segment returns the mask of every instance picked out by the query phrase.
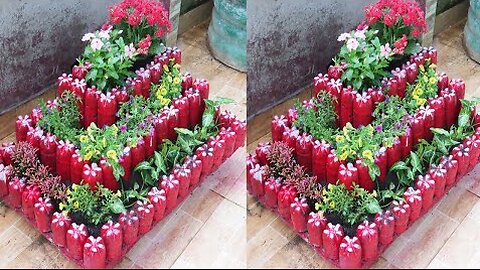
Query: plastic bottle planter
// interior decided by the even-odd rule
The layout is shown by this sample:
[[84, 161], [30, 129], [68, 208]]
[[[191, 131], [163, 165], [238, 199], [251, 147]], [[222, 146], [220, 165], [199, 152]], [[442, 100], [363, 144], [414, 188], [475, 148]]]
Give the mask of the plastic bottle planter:
[[280, 190], [281, 186], [281, 185], [278, 179], [273, 178], [269, 178], [265, 184], [264, 188], [265, 200], [265, 205], [268, 207], [272, 208], [276, 208], [278, 204], [277, 202], [278, 200], [278, 194]]
[[248, 172], [250, 176], [251, 182], [252, 192], [257, 196], [263, 196], [265, 192], [264, 187], [264, 183], [266, 180], [266, 174], [265, 167], [261, 166], [259, 165], [261, 164], [256, 164], [254, 168], [253, 168]]
[[69, 256], [76, 260], [81, 260], [83, 257], [83, 248], [88, 238], [88, 233], [87, 229], [84, 224], [78, 225], [76, 223], [72, 223], [66, 234], [66, 246]]
[[283, 218], [289, 222], [290, 222], [291, 218], [290, 209], [291, 205], [297, 196], [297, 192], [295, 188], [292, 186], [284, 185], [280, 190], [278, 193], [277, 204], [278, 202], [278, 209], [279, 213], [282, 217]]
[[150, 231], [152, 225], [155, 212], [154, 211], [154, 207], [153, 205], [149, 203], [145, 203], [141, 201], [137, 201], [136, 206], [136, 211], [139, 218], [139, 227], [138, 231], [139, 235], [142, 235]]
[[66, 245], [66, 238], [67, 232], [71, 225], [71, 221], [70, 218], [66, 216], [62, 213], [55, 212], [53, 215], [51, 226], [52, 236], [54, 242], [57, 246], [61, 247], [65, 247]]
[[153, 219], [155, 223], [156, 222], [164, 218], [166, 207], [166, 194], [164, 190], [162, 189], [159, 190], [156, 186], [148, 193], [148, 198], [149, 202], [153, 205], [154, 209], [154, 215]]
[[24, 189], [21, 196], [22, 196], [22, 201], [21, 205], [23, 213], [28, 219], [33, 220], [35, 219], [34, 212], [34, 206], [38, 199], [40, 198], [41, 194], [39, 189], [37, 186], [29, 185]]
[[122, 254], [123, 234], [122, 229], [119, 223], [113, 223], [113, 221], [109, 221], [101, 227], [101, 236], [104, 241], [107, 252], [106, 254], [106, 258], [111, 261], [117, 261], [121, 259]]
[[49, 198], [43, 199], [45, 198], [39, 198], [37, 202], [35, 203], [34, 208], [34, 216], [37, 228], [43, 233], [46, 233], [50, 231], [51, 219], [54, 210]]
[[405, 201], [410, 207], [410, 213], [409, 222], [413, 222], [419, 218], [422, 210], [423, 202], [421, 191], [422, 190], [415, 189], [412, 187], [410, 187], [405, 191], [404, 196]]
[[0, 164], [0, 198], [2, 198], [8, 195], [9, 193], [9, 184], [10, 180], [11, 168], [10, 166], [5, 166], [4, 164]]
[[308, 217], [307, 225], [307, 229], [309, 237], [308, 240], [310, 244], [316, 247], [321, 247], [323, 242], [322, 240], [323, 238], [323, 232], [327, 225], [327, 220], [317, 213], [313, 212], [311, 212]]
[[307, 231], [307, 222], [309, 211], [310, 213], [309, 207], [305, 198], [300, 199], [296, 197], [290, 207], [290, 215], [292, 220], [293, 228], [299, 233]]
[[333, 260], [337, 260], [339, 256], [339, 247], [342, 240], [344, 236], [343, 228], [338, 224], [334, 226], [330, 223], [328, 223], [326, 228], [324, 229], [322, 238], [323, 246], [323, 250], [326, 257]]
[[123, 241], [126, 246], [129, 247], [136, 243], [138, 237], [139, 223], [139, 219], [136, 212], [134, 210], [130, 210], [130, 211], [121, 214], [119, 218], [119, 224], [120, 222], [122, 229], [123, 227]]
[[362, 222], [357, 228], [357, 233], [356, 235], [360, 242], [362, 247], [363, 253], [363, 257], [366, 261], [373, 260], [377, 258], [378, 252], [378, 248], [379, 236], [378, 229], [376, 223], [371, 223], [367, 221]]
[[107, 253], [105, 245], [102, 237], [95, 238], [92, 236], [90, 236], [84, 245], [83, 252], [83, 259], [84, 267], [90, 269], [101, 269], [105, 268], [106, 264], [106, 259]]
[[345, 236], [345, 237], [340, 244], [339, 259], [339, 264], [341, 268], [354, 268], [352, 269], [360, 268], [362, 263], [362, 248], [359, 239], [356, 237], [350, 238], [349, 236]]
[[173, 175], [169, 175], [171, 176], [163, 176], [159, 187], [165, 190], [166, 196], [166, 211], [170, 211], [175, 207], [177, 203], [177, 199], [180, 187], [180, 182], [176, 179], [175, 179]]

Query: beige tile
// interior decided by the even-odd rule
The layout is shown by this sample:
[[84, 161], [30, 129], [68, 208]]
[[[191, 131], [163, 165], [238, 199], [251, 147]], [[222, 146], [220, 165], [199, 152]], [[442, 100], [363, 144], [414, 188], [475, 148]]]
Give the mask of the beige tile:
[[396, 269], [398, 268], [394, 265], [390, 263], [386, 260], [384, 258], [380, 257], [377, 262], [372, 265], [371, 268], [374, 269]]
[[273, 268], [297, 268], [320, 269], [333, 268], [332, 264], [320, 257], [318, 255], [304, 240], [297, 236], [292, 239], [272, 256], [262, 267]]
[[242, 149], [238, 150], [217, 169], [214, 173], [207, 177], [202, 185], [204, 185], [212, 190], [225, 197], [234, 185], [237, 178], [245, 173], [245, 153]]
[[233, 186], [227, 194], [226, 197], [229, 200], [246, 209], [246, 179], [245, 172], [244, 172], [236, 179], [234, 184]]
[[256, 236], [248, 240], [247, 245], [247, 267], [252, 268], [258, 268], [265, 267], [265, 264], [281, 249], [288, 243], [288, 240], [277, 232], [272, 228], [268, 226], [258, 232]]
[[202, 185], [194, 191], [192, 195], [185, 201], [181, 208], [181, 209], [197, 219], [204, 222], [208, 219], [215, 210], [219, 203], [223, 200], [222, 196], [211, 190], [206, 186]]
[[480, 240], [480, 230], [478, 230], [480, 223], [468, 217], [460, 224], [460, 225], [454, 233], [441, 249], [433, 261], [436, 264], [440, 264], [450, 268], [474, 268], [478, 267], [478, 263], [480, 260], [480, 251], [478, 248], [478, 243]]
[[479, 198], [474, 194], [470, 192], [463, 187], [457, 186], [452, 188], [449, 193], [444, 196], [438, 204], [437, 209], [444, 214], [460, 223], [470, 211], [475, 204], [479, 201]]
[[480, 196], [480, 166], [477, 165], [471, 172], [466, 175], [461, 179], [459, 181], [458, 185], [464, 187], [468, 190], [475, 194], [475, 195]]
[[232, 258], [231, 257], [229, 253], [225, 252], [221, 252], [210, 266], [211, 268], [215, 268], [236, 269], [247, 269], [246, 260], [239, 261], [239, 260]]
[[472, 208], [467, 217], [480, 223], [480, 202], [477, 202]]
[[4, 202], [0, 202], [0, 236], [1, 236], [6, 232], [8, 228], [12, 227], [16, 222], [22, 218], [20, 215], [10, 208], [9, 208], [2, 203]]
[[14, 226], [28, 237], [33, 240], [36, 239], [41, 236], [41, 233], [33, 226], [28, 222], [26, 218], [22, 217], [14, 224]]
[[4, 267], [13, 260], [27, 248], [32, 242], [32, 240], [18, 230], [17, 228], [11, 227], [5, 231], [0, 238], [0, 255], [2, 259], [0, 261], [0, 267]]
[[176, 212], [176, 214], [169, 223], [162, 227], [162, 228], [151, 242], [141, 243], [142, 249], [135, 257], [130, 256], [128, 257], [138, 265], [147, 268], [147, 267], [164, 268], [172, 266], [175, 261], [185, 248], [190, 242], [201, 227], [202, 223], [181, 210]]
[[291, 227], [286, 224], [282, 218], [277, 216], [277, 217], [269, 226], [271, 227], [280, 234], [284, 237], [290, 240], [296, 237], [298, 235], [297, 234]]
[[269, 210], [263, 207], [256, 201], [252, 202], [253, 198], [252, 196], [248, 195], [247, 218], [247, 241], [249, 241], [268, 226], [272, 222], [276, 219], [276, 214]]
[[[182, 263], [194, 268], [206, 268], [211, 266], [213, 262], [218, 260], [222, 252], [226, 252], [230, 256], [232, 260], [239, 261], [245, 261], [245, 216], [242, 217], [243, 209], [225, 199], [216, 211], [195, 236], [179, 257]], [[226, 264], [218, 267], [226, 267]], [[241, 218], [232, 218], [239, 216]], [[231, 219], [237, 219], [234, 221]], [[224, 214], [229, 213], [229, 215]]]
[[455, 230], [459, 224], [457, 222], [435, 210], [435, 214], [423, 222], [423, 223], [413, 235], [407, 239], [407, 243], [399, 252], [392, 262], [395, 265], [402, 268], [422, 268], [427, 267]]

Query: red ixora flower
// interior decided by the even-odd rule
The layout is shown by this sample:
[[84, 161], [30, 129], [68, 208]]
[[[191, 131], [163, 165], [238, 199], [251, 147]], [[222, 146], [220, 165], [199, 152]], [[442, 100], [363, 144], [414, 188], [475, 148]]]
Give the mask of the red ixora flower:
[[138, 47], [140, 48], [136, 51], [139, 52], [141, 54], [147, 55], [148, 53], [148, 51], [151, 45], [151, 37], [148, 33], [147, 36], [139, 42]]
[[405, 34], [401, 38], [396, 41], [395, 40], [393, 52], [398, 55], [403, 55], [403, 54], [408, 42], [407, 37]]

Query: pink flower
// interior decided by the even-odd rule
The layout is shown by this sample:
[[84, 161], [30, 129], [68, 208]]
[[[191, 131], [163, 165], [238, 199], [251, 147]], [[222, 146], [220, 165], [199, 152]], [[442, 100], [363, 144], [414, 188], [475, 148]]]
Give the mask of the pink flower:
[[93, 51], [100, 50], [104, 44], [101, 40], [101, 39], [98, 38], [94, 38], [91, 42], [91, 44], [90, 44]]
[[109, 39], [110, 37], [109, 32], [110, 34], [110, 30], [101, 30], [98, 35], [99, 38], [105, 39]]
[[90, 33], [86, 33], [82, 38], [81, 40], [84, 41], [89, 41], [96, 36], [94, 35], [96, 34]]
[[390, 55], [392, 51], [391, 47], [390, 49], [389, 43], [388, 43], [384, 45], [381, 45], [380, 50], [381, 50], [380, 55], [385, 58], [388, 58]]
[[125, 55], [129, 58], [133, 58], [135, 56], [136, 52], [136, 50], [132, 42], [130, 45], [126, 45], [125, 48]]
[[358, 48], [359, 44], [359, 42], [354, 38], [350, 38], [349, 40], [348, 38], [347, 44], [347, 48], [349, 51], [356, 50]]
[[366, 38], [365, 33], [367, 28], [366, 28], [362, 30], [358, 30], [354, 33], [354, 37], [358, 39], [362, 40]]
[[340, 41], [344, 41], [351, 37], [350, 33], [342, 33], [338, 38], [337, 40]]

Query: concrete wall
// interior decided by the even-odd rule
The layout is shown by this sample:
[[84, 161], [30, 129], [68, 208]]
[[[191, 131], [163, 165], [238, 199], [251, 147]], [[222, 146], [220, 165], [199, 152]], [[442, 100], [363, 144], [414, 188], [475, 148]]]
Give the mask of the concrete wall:
[[52, 84], [62, 72], [68, 72], [75, 59], [83, 50], [84, 43], [80, 39], [84, 33], [94, 30], [107, 20], [107, 7], [117, 0], [64, 0], [60, 1], [48, 0], [0, 0], [0, 113], [5, 111], [41, 93], [48, 85]]

